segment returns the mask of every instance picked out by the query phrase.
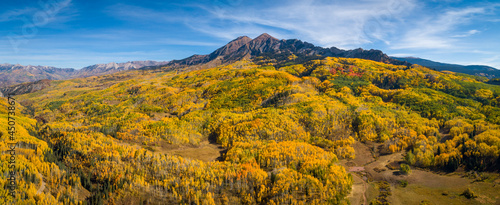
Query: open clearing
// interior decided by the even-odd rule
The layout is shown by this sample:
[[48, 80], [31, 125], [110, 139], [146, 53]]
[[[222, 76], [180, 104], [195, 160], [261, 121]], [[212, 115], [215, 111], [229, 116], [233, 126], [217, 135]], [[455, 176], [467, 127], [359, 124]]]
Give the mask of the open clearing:
[[180, 156], [185, 158], [194, 159], [206, 162], [221, 160], [224, 152], [226, 152], [224, 148], [217, 144], [211, 143], [208, 141], [199, 142], [201, 143], [197, 146], [177, 145], [163, 144], [158, 145], [160, 146], [144, 146], [137, 143], [120, 140], [116, 140], [118, 144], [136, 147], [137, 149], [144, 148], [152, 152], [170, 155]]
[[180, 147], [176, 149], [162, 149], [158, 150], [162, 153], [163, 153], [180, 156], [186, 158], [188, 158], [200, 160], [206, 162], [219, 160], [224, 150], [221, 146], [216, 144], [208, 143], [208, 141], [206, 141], [201, 143], [199, 147]]
[[[392, 195], [388, 199], [391, 204], [404, 204], [408, 205], [417, 204], [425, 200], [435, 205], [462, 204], [500, 204], [500, 177], [498, 173], [487, 173], [490, 179], [489, 182], [476, 182], [472, 179], [464, 177], [465, 172], [445, 173], [437, 173], [412, 167], [412, 172], [409, 176], [399, 174], [398, 170], [392, 170], [388, 167], [398, 165], [403, 162], [403, 152], [375, 157], [376, 153], [372, 152], [378, 145], [374, 143], [368, 144], [357, 142], [353, 146], [356, 151], [356, 159], [350, 160], [341, 160], [341, 164], [345, 166], [346, 170], [350, 170], [354, 180], [352, 192], [349, 196], [350, 201], [352, 205], [368, 204], [377, 197], [378, 191], [374, 188], [374, 184], [379, 181], [388, 181], [391, 186]], [[471, 189], [478, 198], [468, 199], [461, 195], [467, 188]], [[409, 183], [407, 187], [400, 186], [401, 180], [405, 180]], [[364, 166], [364, 170], [360, 169]]]

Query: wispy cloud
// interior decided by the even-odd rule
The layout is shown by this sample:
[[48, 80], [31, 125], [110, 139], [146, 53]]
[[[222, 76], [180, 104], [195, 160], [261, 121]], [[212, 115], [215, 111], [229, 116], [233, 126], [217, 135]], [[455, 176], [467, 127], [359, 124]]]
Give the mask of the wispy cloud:
[[406, 53], [396, 53], [392, 54], [389, 54], [389, 56], [398, 57], [409, 57], [414, 56], [414, 54]]
[[[47, 24], [43, 22], [53, 22], [57, 21], [66, 20], [75, 15], [75, 10], [67, 9], [72, 6], [72, 0], [58, 0], [54, 1], [44, 2], [40, 1], [38, 5], [28, 6], [24, 8], [9, 10], [5, 12], [0, 14], [0, 22], [5, 22], [17, 20], [23, 20], [24, 23]], [[62, 15], [63, 9], [66, 15]]]
[[[277, 6], [261, 9], [257, 9], [246, 7], [225, 8], [204, 6], [199, 6], [211, 15], [202, 19], [194, 19], [188, 22], [193, 29], [227, 39], [234, 31], [253, 31], [257, 33], [267, 32], [274, 33], [280, 36], [290, 36], [308, 39], [322, 46], [357, 46], [377, 40], [381, 40], [390, 33], [400, 19], [408, 14], [407, 10], [411, 10], [416, 6], [413, 0], [394, 1], [378, 0], [366, 0], [353, 4], [343, 3], [336, 1], [310, 1], [276, 2]], [[214, 22], [218, 22], [225, 26], [219, 26]]]
[[478, 30], [471, 30], [464, 34], [452, 35], [456, 30], [458, 26], [468, 24], [471, 20], [480, 16], [486, 13], [486, 8], [482, 7], [475, 7], [473, 8], [467, 8], [447, 11], [440, 15], [424, 18], [416, 22], [413, 29], [408, 29], [401, 39], [394, 44], [391, 48], [394, 49], [449, 49], [455, 46], [456, 39], [450, 38], [451, 37], [466, 37], [478, 33]]
[[485, 65], [493, 67], [497, 69], [500, 69], [500, 55], [496, 54], [498, 55], [490, 55], [487, 57], [478, 58], [474, 60], [466, 61], [462, 61], [458, 60], [453, 63], [464, 65]]
[[153, 9], [142, 7], [124, 4], [118, 3], [120, 4], [115, 4], [104, 9], [104, 12], [112, 16], [128, 21], [142, 21], [147, 20], [147, 23], [156, 23], [181, 22], [186, 18], [170, 11], [162, 11], [158, 9]]
[[[474, 7], [456, 9], [447, 7], [433, 9], [431, 13], [427, 11], [424, 2], [411, 0], [401, 1], [383, 1], [379, 0], [359, 1], [355, 4], [349, 4], [336, 1], [316, 1], [311, 0], [287, 3], [282, 6], [271, 7], [257, 10], [251, 7], [212, 7], [205, 5], [199, 7], [210, 14], [198, 19], [193, 19], [186, 21], [192, 29], [222, 38], [231, 39], [241, 33], [249, 33], [256, 35], [263, 32], [267, 32], [282, 37], [289, 37], [305, 39], [322, 46], [337, 46], [345, 48], [351, 48], [381, 41], [392, 49], [450, 49], [456, 46], [457, 39], [472, 36], [481, 32], [477, 29], [473, 29], [466, 31], [462, 31], [458, 28], [482, 17], [490, 11], [497, 4], [492, 4]], [[280, 4], [284, 2], [276, 2]]]
[[21, 48], [25, 46], [34, 38], [39, 35], [40, 28], [56, 27], [60, 27], [75, 15], [72, 9], [66, 9], [72, 6], [72, 0], [55, 0], [57, 1], [44, 2], [40, 1], [36, 7], [26, 7], [23, 9], [13, 10], [0, 15], [0, 22], [6, 22], [16, 20], [22, 20], [18, 22], [13, 23], [5, 37], [9, 40], [10, 50], [15, 53], [19, 53]]
[[[416, 5], [416, 0], [361, 0], [354, 4], [348, 2], [308, 0], [304, 1], [274, 1], [267, 6], [242, 4], [241, 0], [228, 4], [223, 4], [215, 0], [213, 4], [190, 4], [181, 6], [185, 8], [171, 12], [163, 12], [158, 10], [122, 4], [116, 4], [104, 10], [111, 15], [127, 21], [142, 21], [158, 23], [182, 23], [193, 30], [228, 40], [233, 39], [240, 35], [255, 36], [264, 32], [272, 34], [279, 38], [301, 38], [322, 46], [356, 47], [374, 41], [385, 41], [386, 37], [395, 30], [396, 26]], [[183, 10], [198, 10], [197, 15], [184, 15]]]
[[33, 14], [36, 10], [35, 8], [27, 7], [29, 8], [11, 10], [4, 13], [0, 14], [0, 22], [5, 22], [19, 19], [23, 16], [25, 16], [29, 14]]
[[462, 38], [471, 36], [475, 34], [480, 33], [480, 31], [473, 29], [474, 30], [470, 30], [463, 34], [455, 35], [454, 35], [451, 37], [458, 38]]

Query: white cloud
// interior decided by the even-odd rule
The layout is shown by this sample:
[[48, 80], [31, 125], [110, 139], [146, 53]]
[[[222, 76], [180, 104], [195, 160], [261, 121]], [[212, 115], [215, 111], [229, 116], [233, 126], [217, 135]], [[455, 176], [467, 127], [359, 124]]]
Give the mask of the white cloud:
[[388, 54], [389, 56], [396, 57], [409, 57], [414, 56], [414, 54], [406, 53], [396, 53], [392, 54]]
[[500, 55], [492, 55], [494, 56], [485, 57], [487, 58], [482, 58], [477, 61], [473, 62], [464, 62], [464, 64], [473, 65], [487, 65], [493, 67], [497, 69], [500, 69]]
[[455, 35], [454, 35], [451, 37], [458, 38], [462, 38], [471, 36], [475, 34], [480, 33], [480, 31], [473, 29], [474, 30], [470, 30], [463, 34]]
[[[457, 10], [452, 10], [445, 12], [439, 16], [423, 18], [415, 23], [413, 28], [406, 31], [401, 40], [400, 40], [391, 47], [393, 49], [449, 49], [454, 47], [455, 39], [451, 39], [450, 35], [458, 26], [469, 23], [471, 19], [485, 13], [487, 9], [480, 7], [468, 8]], [[461, 37], [466, 37], [466, 35], [472, 35], [480, 32], [476, 30], [471, 30], [466, 34]], [[460, 35], [451, 35], [456, 37], [460, 37]]]
[[[294, 1], [277, 0], [272, 2], [254, 4], [248, 3], [243, 4], [241, 0], [217, 0], [210, 4], [197, 4], [193, 3], [178, 5], [182, 9], [166, 12], [160, 10], [120, 4], [110, 7], [106, 10], [113, 15], [128, 21], [135, 21], [159, 23], [182, 23], [196, 31], [227, 40], [231, 40], [242, 35], [253, 37], [265, 32], [279, 38], [296, 38], [308, 41], [320, 46], [334, 46], [342, 48], [352, 48], [382, 42], [391, 49], [450, 49], [455, 47], [458, 39], [481, 33], [476, 29], [461, 32], [458, 28], [494, 10], [499, 4], [480, 4], [476, 7], [463, 8], [437, 7], [429, 8], [428, 4], [422, 0], [358, 0], [354, 2], [333, 0], [329, 1], [316, 0]], [[193, 10], [197, 10], [196, 15], [192, 14]]]
[[374, 0], [364, 0], [354, 4], [346, 2], [323, 2], [308, 0], [309, 1], [277, 2], [278, 6], [270, 6], [269, 8], [235, 7], [226, 8], [199, 6], [212, 15], [186, 21], [193, 29], [223, 38], [234, 38], [233, 33], [246, 33], [251, 32], [256, 34], [266, 32], [277, 35], [277, 37], [291, 37], [309, 40], [322, 46], [342, 46], [351, 47], [358, 46], [378, 40], [382, 40], [395, 30], [397, 22], [402, 20], [404, 16], [409, 15], [408, 10], [412, 10], [415, 6], [415, 2], [411, 0], [398, 1]]
[[0, 14], [0, 22], [5, 22], [14, 20], [19, 19], [19, 18], [28, 14], [32, 14], [35, 10], [34, 8], [26, 8], [22, 9], [17, 9], [8, 11], [4, 13]]
[[72, 4], [72, 0], [60, 0], [56, 1], [44, 2], [46, 3], [42, 4], [41, 0], [37, 6], [30, 6], [20, 9], [10, 10], [1, 14], [0, 15], [0, 22], [5, 22], [17, 20], [22, 20], [21, 24], [24, 23], [28, 23], [35, 24], [39, 27], [39, 24], [47, 24], [45, 22], [51, 22], [65, 18], [67, 19], [71, 16], [75, 15], [73, 14], [68, 15], [70, 16], [65, 16], [61, 15], [61, 11], [64, 10], [68, 11], [68, 9]]
[[146, 21], [150, 23], [152, 22], [157, 23], [177, 22], [181, 22], [186, 18], [177, 14], [168, 12], [163, 12], [157, 9], [152, 9], [141, 7], [123, 4], [116, 4], [106, 8], [104, 11], [109, 14], [116, 17], [129, 21], [142, 21], [142, 22]]

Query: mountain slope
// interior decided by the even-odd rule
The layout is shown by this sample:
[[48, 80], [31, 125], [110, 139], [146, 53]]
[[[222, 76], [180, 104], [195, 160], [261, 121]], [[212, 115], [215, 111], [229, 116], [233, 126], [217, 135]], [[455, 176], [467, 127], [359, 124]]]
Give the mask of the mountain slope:
[[416, 64], [424, 66], [435, 69], [441, 71], [450, 71], [460, 73], [462, 73], [490, 78], [496, 78], [500, 77], [500, 70], [489, 66], [479, 65], [470, 65], [464, 66], [466, 65], [450, 64], [437, 62], [425, 59], [412, 57], [390, 57], [400, 61], [405, 61], [412, 64]]
[[312, 44], [295, 39], [281, 40], [275, 38], [266, 33], [264, 33], [254, 39], [252, 39], [246, 36], [239, 37], [226, 45], [207, 55], [194, 55], [185, 59], [172, 61], [169, 65], [176, 66], [193, 65], [212, 62], [212, 64], [217, 65], [233, 62], [244, 59], [248, 59], [259, 56], [269, 56], [274, 57], [279, 54], [293, 54], [299, 56], [314, 56], [335, 57], [358, 58], [393, 64], [402, 64], [404, 63], [391, 58], [379, 50], [364, 50], [360, 48], [352, 50], [342, 50], [334, 47], [328, 48], [317, 47]]

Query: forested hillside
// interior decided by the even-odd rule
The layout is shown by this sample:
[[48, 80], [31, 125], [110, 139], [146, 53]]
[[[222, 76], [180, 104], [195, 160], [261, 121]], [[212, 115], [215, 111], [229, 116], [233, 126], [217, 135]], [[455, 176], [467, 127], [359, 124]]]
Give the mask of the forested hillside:
[[[7, 191], [7, 176], [2, 174], [0, 203], [33, 204], [300, 204], [347, 204], [353, 180], [339, 160], [357, 158], [353, 144], [357, 141], [365, 143], [374, 142], [381, 144], [380, 154], [403, 152], [409, 165], [434, 170], [451, 172], [457, 169], [491, 172], [500, 170], [500, 88], [496, 85], [484, 84], [482, 78], [468, 75], [437, 71], [420, 66], [394, 65], [362, 59], [327, 57], [305, 58], [283, 53], [279, 55], [266, 55], [206, 69], [194, 66], [176, 70], [171, 67], [149, 70], [134, 70], [102, 76], [51, 82], [49, 87], [32, 93], [15, 96], [17, 129], [17, 172], [18, 186], [16, 198], [12, 198]], [[179, 148], [198, 148], [207, 143], [218, 144], [222, 150], [218, 161], [206, 161], [170, 154], [169, 150]], [[8, 129], [2, 125], [2, 172], [8, 172]], [[7, 98], [1, 98], [0, 121], [7, 122]]]

